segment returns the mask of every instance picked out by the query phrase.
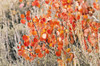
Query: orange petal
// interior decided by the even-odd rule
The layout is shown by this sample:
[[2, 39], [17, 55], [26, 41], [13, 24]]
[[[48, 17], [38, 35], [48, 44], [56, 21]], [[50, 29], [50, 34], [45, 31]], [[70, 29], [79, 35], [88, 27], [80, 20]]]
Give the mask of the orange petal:
[[48, 54], [49, 54], [49, 50], [47, 49], [44, 51]]
[[35, 41], [33, 42], [38, 42], [38, 39], [36, 38], [32, 39]]
[[68, 48], [67, 47], [66, 52], [70, 52], [71, 50], [72, 49]]
[[35, 27], [34, 26], [33, 22], [28, 22], [28, 27], [33, 28], [31, 27]]
[[37, 35], [37, 32], [36, 31], [32, 31], [32, 35]]
[[56, 52], [56, 56], [61, 56], [61, 51], [60, 50]]
[[36, 53], [40, 53], [40, 49], [36, 49], [35, 51]]
[[83, 16], [86, 20], [88, 17], [88, 15], [83, 15]]
[[26, 15], [27, 17], [30, 16], [30, 11], [27, 11]]
[[27, 23], [26, 22], [26, 20], [25, 19], [21, 19], [21, 21], [19, 21], [23, 24]]
[[56, 60], [59, 62], [63, 62], [63, 60], [59, 59]]
[[30, 37], [26, 35], [22, 35], [24, 36], [22, 37], [24, 41], [27, 41], [29, 38]]
[[40, 52], [38, 55], [38, 57], [42, 58], [43, 56], [44, 55]]
[[18, 43], [21, 44], [21, 41]]
[[72, 53], [70, 53], [70, 61], [72, 61], [74, 57], [74, 54]]
[[24, 0], [19, 0], [19, 2], [22, 2]]
[[29, 41], [25, 41], [24, 44], [25, 46], [29, 46], [30, 42], [29, 44]]
[[20, 14], [22, 15], [19, 17], [24, 18], [25, 18], [25, 15], [24, 14]]
[[31, 42], [30, 45], [30, 46], [34, 47], [32, 46], [35, 46], [35, 42]]
[[48, 4], [49, 4], [49, 0], [46, 0], [45, 3]]

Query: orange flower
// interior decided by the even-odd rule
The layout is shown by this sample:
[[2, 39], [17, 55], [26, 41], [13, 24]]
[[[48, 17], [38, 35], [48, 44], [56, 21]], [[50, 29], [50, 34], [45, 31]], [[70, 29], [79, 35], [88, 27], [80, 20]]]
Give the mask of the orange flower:
[[48, 4], [49, 4], [49, 0], [46, 0], [45, 3]]
[[47, 49], [44, 51], [48, 54], [49, 54], [49, 50]]
[[43, 56], [44, 55], [40, 52], [38, 55], [38, 57], [42, 58]]
[[57, 57], [61, 56], [61, 51], [59, 49], [56, 53], [56, 56], [59, 56]]
[[26, 18], [27, 20], [31, 20], [31, 17], [27, 16]]
[[24, 0], [19, 0], [19, 2], [22, 2]]
[[18, 43], [21, 44], [21, 41]]
[[40, 49], [36, 49], [35, 51], [36, 53], [40, 53]]
[[25, 50], [19, 49], [18, 51], [18, 55], [21, 56], [25, 54]]
[[33, 42], [38, 42], [38, 39], [36, 38], [32, 39], [35, 41]]
[[53, 32], [51, 31], [53, 30], [49, 29], [47, 30], [48, 34], [51, 34]]
[[40, 5], [38, 0], [36, 0], [32, 2], [32, 6], [36, 6], [40, 8]]
[[61, 50], [63, 48], [63, 44], [64, 43], [60, 42], [58, 44], [58, 50]]
[[92, 50], [91, 49], [87, 49], [87, 50], [90, 54]]
[[35, 42], [31, 42], [30, 45], [30, 46], [34, 47], [32, 46], [35, 46]]
[[30, 16], [30, 11], [27, 11], [26, 15], [27, 17]]
[[84, 15], [82, 16], [86, 19], [88, 19], [88, 15]]
[[24, 23], [25, 25], [26, 21], [25, 19], [21, 19], [20, 21], [23, 25]]
[[28, 22], [28, 27], [30, 28], [34, 27], [34, 26], [33, 22]]
[[25, 41], [29, 40], [29, 36], [25, 35], [22, 35], [24, 36], [22, 37], [24, 41]]
[[22, 15], [19, 17], [24, 18], [25, 18], [25, 15], [24, 14], [20, 14]]
[[66, 52], [70, 52], [71, 50], [72, 49], [68, 48], [67, 47]]
[[30, 43], [28, 39], [27, 41], [24, 41], [24, 45], [27, 46], [29, 46]]
[[37, 35], [37, 32], [34, 30], [32, 30], [32, 35]]

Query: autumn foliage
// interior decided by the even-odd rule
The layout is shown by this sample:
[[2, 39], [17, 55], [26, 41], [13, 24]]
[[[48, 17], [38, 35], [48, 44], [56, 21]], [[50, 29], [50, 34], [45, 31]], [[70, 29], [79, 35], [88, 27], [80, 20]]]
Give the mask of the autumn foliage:
[[[23, 14], [23, 12], [20, 16], [20, 23], [27, 25], [27, 26], [29, 30], [29, 34], [23, 35], [22, 38], [24, 40], [19, 43], [18, 52], [19, 56], [21, 56], [27, 60], [31, 61], [35, 59], [37, 57], [42, 58], [46, 56], [48, 54], [52, 53], [53, 50], [56, 56], [58, 57], [57, 61], [60, 62], [60, 65], [65, 65], [65, 63], [69, 63], [72, 61], [73, 61], [74, 56], [74, 52], [70, 46], [74, 45], [77, 46], [77, 43], [75, 42], [79, 41], [80, 43], [79, 47], [80, 46], [84, 46], [82, 47], [81, 47], [83, 51], [90, 53], [94, 50], [97, 50], [94, 52], [98, 53], [99, 49], [98, 40], [98, 30], [100, 26], [100, 23], [97, 22], [92, 19], [89, 18], [94, 16], [93, 15], [95, 12], [95, 10], [100, 10], [100, 7], [98, 3], [97, 5], [97, 1], [92, 4], [94, 6], [89, 6], [86, 0], [43, 0], [45, 1], [41, 4], [42, 1], [40, 0], [35, 0], [31, 2], [31, 6], [42, 10], [43, 11], [45, 9], [41, 7], [43, 6], [47, 6], [47, 10], [45, 14], [43, 14], [40, 16], [35, 15], [35, 17], [32, 17], [31, 13], [33, 13], [29, 10], [25, 12], [27, 13]], [[23, 0], [19, 0], [20, 4]], [[59, 58], [60, 56], [61, 58], [60, 60]], [[82, 40], [81, 38], [82, 36]]]

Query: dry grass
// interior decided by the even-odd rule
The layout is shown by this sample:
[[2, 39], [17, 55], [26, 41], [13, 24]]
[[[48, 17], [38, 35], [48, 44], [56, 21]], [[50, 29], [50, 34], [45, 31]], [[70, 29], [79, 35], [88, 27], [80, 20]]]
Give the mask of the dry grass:
[[[17, 54], [17, 47], [18, 43], [21, 39], [22, 33], [23, 33], [27, 34], [28, 32], [27, 33], [28, 28], [24, 25], [20, 24], [18, 20], [20, 13], [23, 12], [23, 9], [21, 10], [18, 5], [18, 0], [0, 0], [0, 66], [25, 66], [23, 65], [28, 66], [45, 66], [43, 65], [48, 66], [57, 66], [56, 57], [54, 56], [52, 56], [53, 58], [50, 57], [50, 59], [48, 56], [45, 58], [40, 59], [38, 58], [34, 60], [34, 61], [30, 63], [29, 61], [25, 60], [24, 59], [19, 57]], [[82, 29], [79, 29], [80, 27], [80, 23], [77, 23], [78, 26], [76, 27], [79, 28], [77, 30], [79, 41], [78, 40], [79, 44], [80, 42], [81, 48], [77, 47], [78, 46], [71, 45], [72, 50], [73, 48], [73, 53], [75, 54], [75, 58], [74, 58], [72, 63], [68, 64], [68, 66], [78, 66], [76, 65], [81, 66], [99, 66], [100, 64], [100, 52], [98, 53], [93, 52], [95, 51], [95, 50], [90, 53], [87, 52], [83, 50], [82, 42], [83, 38], [83, 36], [82, 38], [83, 34]], [[100, 23], [100, 15], [98, 15], [100, 12], [100, 11], [96, 11], [98, 12], [95, 12], [94, 16], [96, 16], [99, 20]], [[32, 0], [25, 0], [30, 2]], [[7, 16], [8, 14], [12, 17]], [[100, 37], [97, 38], [99, 38], [98, 40], [100, 41]], [[34, 12], [33, 12], [34, 14], [36, 13]], [[15, 19], [16, 21], [16, 22], [14, 21]], [[99, 41], [98, 43], [100, 44], [100, 43]], [[10, 46], [11, 44], [12, 46], [12, 47]], [[28, 8], [27, 6], [26, 9]], [[40, 13], [39, 15], [41, 15]], [[13, 50], [13, 54], [12, 52]], [[15, 15], [17, 16], [14, 16]]]

